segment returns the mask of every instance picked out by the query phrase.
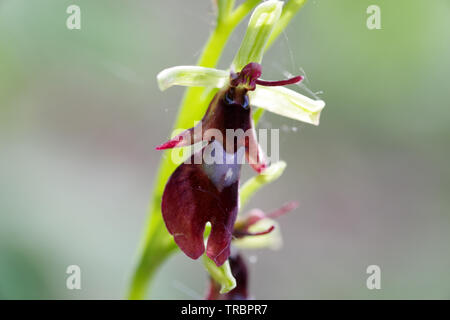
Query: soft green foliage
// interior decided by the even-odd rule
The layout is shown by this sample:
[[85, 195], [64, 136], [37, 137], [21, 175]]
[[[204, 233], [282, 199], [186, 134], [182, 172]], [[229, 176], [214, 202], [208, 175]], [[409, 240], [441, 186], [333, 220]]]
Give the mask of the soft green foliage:
[[[176, 251], [177, 247], [172, 237], [165, 228], [160, 206], [165, 184], [178, 164], [172, 162], [169, 149], [164, 154], [157, 176], [151, 201], [150, 214], [146, 227], [144, 239], [139, 253], [140, 257], [132, 281], [129, 294], [129, 299], [144, 299], [150, 281], [158, 268], [170, 254]], [[260, 1], [256, 0], [248, 0], [233, 9], [234, 1], [228, 0], [218, 0], [218, 16], [217, 23], [208, 40], [198, 61], [198, 66], [212, 68], [216, 67], [223, 50], [231, 34], [237, 26]], [[215, 91], [200, 87], [191, 87], [186, 90], [175, 124], [173, 128], [189, 128], [197, 120], [201, 119]], [[277, 35], [285, 28], [293, 13], [301, 7], [289, 5], [294, 0], [288, 0], [285, 6], [289, 11], [282, 11], [280, 20], [285, 21], [285, 25], [279, 25], [275, 27]], [[264, 40], [265, 46], [273, 42], [277, 36]], [[270, 36], [270, 32], [263, 36]], [[268, 1], [262, 4], [267, 6]]]

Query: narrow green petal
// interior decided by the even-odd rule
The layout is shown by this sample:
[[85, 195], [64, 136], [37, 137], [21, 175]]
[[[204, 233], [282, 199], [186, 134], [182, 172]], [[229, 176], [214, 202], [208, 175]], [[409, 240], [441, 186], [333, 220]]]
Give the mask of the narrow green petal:
[[249, 227], [249, 232], [254, 233], [262, 232], [268, 229], [273, 226], [276, 227], [270, 233], [261, 235], [251, 236], [246, 236], [239, 238], [233, 240], [233, 245], [240, 249], [258, 249], [269, 248], [275, 250], [281, 248], [282, 244], [282, 239], [279, 224], [274, 221], [274, 220], [269, 218], [265, 218], [257, 222]]
[[260, 63], [269, 37], [276, 23], [279, 19], [282, 11], [283, 1], [275, 1], [266, 1], [257, 6], [251, 16], [246, 33], [237, 54], [234, 59], [232, 65], [232, 70], [238, 72], [246, 65], [251, 62], [255, 62]]
[[240, 205], [241, 209], [243, 208], [253, 194], [254, 194], [261, 188], [267, 184], [272, 182], [280, 177], [286, 167], [286, 164], [283, 160], [278, 162], [271, 165], [260, 174], [251, 178], [243, 184], [243, 185], [240, 189]]
[[282, 87], [269, 87], [257, 86], [255, 91], [249, 92], [250, 104], [256, 107], [262, 108], [274, 113], [290, 118], [315, 125], [319, 125], [320, 113], [325, 106], [325, 102], [321, 100], [313, 100], [292, 90]]
[[206, 269], [210, 275], [213, 279], [215, 281], [221, 285], [220, 294], [224, 294], [230, 291], [236, 287], [236, 281], [231, 271], [230, 265], [228, 260], [221, 266], [219, 267], [208, 257], [204, 253], [203, 258], [203, 262]]
[[165, 69], [157, 75], [157, 79], [160, 90], [163, 91], [172, 86], [176, 85], [194, 87], [210, 87], [221, 88], [225, 86], [229, 78], [229, 74], [227, 71], [197, 66], [178, 66], [166, 69]]

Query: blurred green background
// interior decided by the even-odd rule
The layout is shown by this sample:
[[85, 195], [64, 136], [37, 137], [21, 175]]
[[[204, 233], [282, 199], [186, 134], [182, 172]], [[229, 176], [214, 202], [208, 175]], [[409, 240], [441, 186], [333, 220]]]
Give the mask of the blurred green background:
[[[285, 72], [307, 74], [306, 86], [327, 102], [319, 128], [265, 113], [261, 126], [281, 129], [280, 155], [289, 165], [283, 177], [257, 194], [248, 206], [271, 210], [290, 200], [299, 200], [301, 208], [279, 219], [285, 243], [280, 251], [249, 251], [252, 295], [257, 298], [290, 299], [347, 299], [450, 298], [450, 147], [450, 110], [448, 87], [450, 72], [450, 0], [310, 0], [263, 59], [264, 79], [280, 79]], [[184, 88], [173, 88], [161, 94], [154, 76], [168, 66], [194, 64], [214, 22], [214, 10], [210, 1], [89, 0], [0, 0], [0, 298], [123, 299], [136, 261], [136, 251], [146, 220], [146, 211], [160, 155], [153, 147], [168, 138]], [[200, 298], [206, 289], [206, 275], [201, 264], [178, 253], [167, 262], [158, 275], [149, 298]], [[66, 266], [78, 264], [82, 271], [82, 290], [66, 290]], [[366, 268], [373, 263], [382, 267], [381, 290], [366, 289]], [[219, 66], [226, 69], [243, 36], [245, 22], [230, 41]], [[71, 3], [81, 6], [81, 30], [66, 29], [67, 8]], [[368, 30], [366, 8], [372, 4], [380, 5], [382, 30]], [[246, 167], [245, 178], [252, 173]]]

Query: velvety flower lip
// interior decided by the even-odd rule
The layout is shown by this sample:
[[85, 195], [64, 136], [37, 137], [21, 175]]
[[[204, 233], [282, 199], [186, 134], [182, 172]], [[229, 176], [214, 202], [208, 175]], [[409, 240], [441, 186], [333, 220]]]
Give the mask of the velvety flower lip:
[[[240, 170], [240, 164], [234, 170], [235, 177], [230, 183], [225, 183], [225, 177], [212, 176], [218, 171], [213, 168], [205, 169], [203, 164], [187, 164], [183, 163], [175, 171], [170, 178], [164, 190], [161, 209], [167, 229], [173, 236], [175, 241], [182, 251], [192, 259], [197, 259], [204, 253], [205, 249], [203, 237], [206, 223], [210, 221], [212, 228], [208, 239], [206, 253], [218, 266], [223, 264], [227, 259], [230, 253], [231, 232], [238, 212], [238, 190]], [[224, 183], [219, 183], [222, 177]]]
[[232, 290], [225, 294], [220, 294], [220, 290], [221, 286], [210, 277], [210, 285], [205, 299], [210, 300], [245, 300], [249, 299], [248, 288], [249, 279], [248, 278], [248, 270], [245, 262], [242, 256], [238, 253], [229, 257], [229, 261], [232, 274], [236, 280], [236, 287]]

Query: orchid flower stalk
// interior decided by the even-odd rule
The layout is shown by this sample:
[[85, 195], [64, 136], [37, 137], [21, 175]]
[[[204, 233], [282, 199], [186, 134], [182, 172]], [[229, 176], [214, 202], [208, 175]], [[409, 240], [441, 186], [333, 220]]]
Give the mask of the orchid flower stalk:
[[[165, 157], [160, 168], [151, 207], [151, 213], [141, 250], [141, 256], [131, 285], [129, 299], [143, 299], [149, 283], [158, 267], [179, 247], [189, 257], [196, 259], [204, 253], [205, 234], [207, 238], [206, 259], [211, 259], [209, 271], [212, 279], [224, 279], [228, 284], [223, 292], [232, 290], [236, 284], [231, 280], [232, 274], [228, 261], [233, 234], [238, 238], [267, 235], [273, 228], [255, 234], [250, 228], [263, 218], [247, 223], [240, 229], [236, 229], [236, 221], [239, 210], [239, 179], [241, 154], [245, 154], [245, 158], [261, 177], [277, 164], [268, 165], [253, 133], [255, 124], [252, 115], [252, 108], [258, 107], [283, 116], [313, 124], [318, 125], [321, 111], [325, 105], [323, 101], [311, 99], [283, 86], [302, 81], [300, 76], [278, 81], [261, 80], [261, 63], [264, 51], [269, 47], [306, 0], [288, 0], [283, 10], [283, 1], [263, 1], [247, 0], [235, 9], [233, 0], [217, 0], [217, 24], [201, 56], [198, 66], [179, 66], [163, 70], [157, 77], [159, 88], [164, 90], [174, 85], [188, 86], [175, 127], [190, 127], [194, 121], [202, 118], [200, 134], [196, 135], [194, 126], [156, 148], [162, 150], [186, 146], [202, 141], [207, 144], [198, 153], [203, 156], [207, 152], [214, 154], [221, 151], [225, 164], [184, 163], [176, 167], [170, 156]], [[229, 36], [237, 25], [255, 7], [240, 48], [228, 70], [214, 69]], [[251, 134], [231, 144], [203, 135], [206, 129], [216, 129], [221, 132], [231, 129], [250, 130]], [[247, 188], [243, 195], [248, 198], [259, 187]], [[231, 164], [226, 161], [231, 154]], [[192, 163], [196, 154], [191, 157]]]

